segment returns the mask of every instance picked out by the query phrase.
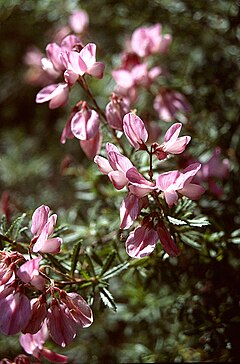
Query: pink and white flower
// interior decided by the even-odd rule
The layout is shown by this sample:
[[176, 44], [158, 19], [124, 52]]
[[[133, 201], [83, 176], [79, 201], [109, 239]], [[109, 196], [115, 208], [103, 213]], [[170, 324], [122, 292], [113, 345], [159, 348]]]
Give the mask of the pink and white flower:
[[94, 110], [89, 108], [89, 107], [85, 101], [83, 101], [82, 104], [80, 111], [76, 112], [74, 116], [72, 117], [71, 122], [71, 129], [72, 133], [77, 139], [84, 140], [88, 140], [94, 138], [94, 137], [99, 131], [100, 120], [99, 117], [98, 113]]
[[33, 259], [30, 260], [21, 265], [17, 272], [17, 276], [25, 283], [29, 283], [34, 286], [38, 289], [43, 291], [46, 283], [46, 281], [44, 277], [40, 275], [39, 271], [39, 267], [41, 259], [41, 255], [40, 257]]
[[134, 52], [141, 57], [145, 57], [157, 53], [166, 53], [170, 45], [172, 38], [170, 34], [162, 35], [161, 30], [161, 24], [157, 23], [157, 24], [147, 27], [140, 27], [135, 30], [132, 35], [131, 40], [131, 47]]
[[38, 208], [34, 211], [32, 218], [32, 225], [31, 230], [34, 235], [32, 239], [33, 247], [33, 252], [51, 253], [54, 254], [58, 253], [60, 250], [60, 246], [62, 242], [62, 239], [58, 237], [50, 237], [53, 233], [56, 224], [57, 216], [56, 214], [49, 216], [49, 212], [50, 210], [48, 206], [43, 205]]
[[189, 104], [184, 95], [176, 91], [172, 90], [168, 90], [164, 88], [161, 88], [158, 95], [155, 97], [154, 101], [153, 106], [155, 110], [158, 114], [160, 119], [164, 121], [169, 122], [175, 119], [178, 112], [184, 113], [182, 112], [188, 113], [192, 110]]
[[69, 25], [73, 32], [78, 33], [82, 33], [87, 27], [89, 23], [89, 17], [86, 11], [82, 10], [76, 10], [70, 15], [69, 20]]
[[142, 208], [146, 208], [148, 205], [148, 197], [140, 198], [133, 194], [129, 192], [122, 202], [120, 208], [120, 228], [123, 229], [128, 229], [134, 222], [139, 216]]
[[93, 43], [89, 43], [81, 49], [80, 52], [72, 51], [65, 51], [61, 53], [60, 58], [65, 68], [68, 72], [67, 74], [69, 78], [69, 72], [72, 73], [72, 81], [74, 78], [74, 74], [78, 76], [83, 76], [84, 74], [88, 74], [97, 78], [101, 79], [103, 76], [105, 65], [101, 62], [96, 62], [96, 45]]
[[195, 163], [190, 165], [181, 172], [177, 170], [164, 173], [158, 176], [156, 182], [156, 186], [158, 190], [163, 191], [166, 201], [169, 207], [171, 207], [177, 203], [178, 197], [178, 193], [179, 193], [193, 200], [199, 199], [202, 194], [204, 193], [205, 189], [201, 186], [191, 182], [194, 177], [201, 168], [201, 163]]
[[45, 321], [41, 328], [37, 333], [33, 334], [28, 333], [24, 334], [21, 334], [19, 341], [21, 345], [25, 351], [27, 353], [34, 356], [35, 358], [40, 359], [44, 357], [50, 361], [52, 363], [65, 363], [69, 362], [67, 356], [59, 354], [55, 352], [44, 347], [44, 343], [45, 343], [48, 337], [48, 331], [46, 321]]
[[129, 102], [125, 99], [124, 98], [113, 93], [111, 97], [111, 101], [107, 104], [106, 109], [106, 117], [109, 124], [112, 128], [118, 130], [123, 131], [123, 116], [129, 112]]
[[159, 160], [165, 159], [166, 158], [168, 154], [178, 154], [182, 153], [185, 149], [187, 144], [190, 142], [191, 138], [192, 137], [188, 136], [179, 137], [180, 132], [182, 127], [182, 123], [175, 123], [170, 127], [166, 133], [164, 138], [164, 142], [161, 144], [155, 143], [152, 145], [153, 149], [153, 153], [156, 155]]
[[58, 84], [52, 84], [45, 87], [41, 90], [40, 90], [36, 96], [36, 103], [42, 103], [50, 101], [49, 102], [49, 109], [53, 109], [64, 106], [67, 104], [69, 96], [69, 87], [67, 83], [60, 83]]
[[31, 310], [30, 301], [28, 297], [24, 293], [20, 291], [16, 291], [13, 286], [11, 286], [6, 288], [0, 292], [0, 312], [5, 313], [0, 315], [0, 331], [5, 335], [14, 335], [20, 331], [25, 327], [29, 320], [31, 315]]
[[151, 222], [146, 222], [148, 223], [143, 223], [142, 226], [137, 227], [135, 230], [130, 233], [128, 238], [126, 241], [126, 249], [127, 253], [130, 257], [137, 258], [141, 258], [143, 257], [151, 254], [155, 248], [158, 239], [158, 235], [157, 233], [153, 228], [153, 226]]
[[178, 256], [180, 254], [180, 250], [178, 249], [172, 236], [169, 231], [166, 227], [163, 221], [159, 221], [157, 225], [157, 233], [162, 246], [169, 256], [174, 257]]
[[128, 184], [128, 178], [125, 176], [128, 170], [134, 166], [129, 159], [120, 153], [117, 147], [111, 143], [107, 143], [106, 146], [107, 155], [107, 159], [98, 155], [94, 159], [94, 161], [97, 165], [100, 171], [108, 176], [110, 180], [113, 184], [116, 189], [120, 190]]
[[147, 141], [148, 137], [148, 133], [143, 122], [140, 117], [139, 117], [133, 113], [129, 113], [124, 116], [123, 121], [123, 129], [126, 136], [130, 144], [137, 150], [146, 148], [145, 143]]

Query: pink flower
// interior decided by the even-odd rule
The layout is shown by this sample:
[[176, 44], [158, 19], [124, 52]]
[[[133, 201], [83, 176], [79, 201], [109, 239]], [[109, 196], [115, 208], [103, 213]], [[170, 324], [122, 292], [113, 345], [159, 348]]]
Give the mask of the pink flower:
[[31, 314], [30, 300], [28, 298], [25, 294], [19, 291], [15, 291], [13, 287], [8, 287], [0, 292], [0, 312], [5, 313], [0, 315], [0, 331], [5, 335], [14, 335], [23, 329], [29, 321]]
[[145, 196], [149, 193], [156, 189], [155, 183], [149, 181], [142, 176], [134, 166], [127, 171], [126, 176], [129, 182], [129, 183], [128, 187], [130, 192], [135, 195], [139, 198], [141, 198]]
[[164, 35], [161, 34], [161, 25], [159, 23], [149, 27], [141, 27], [136, 29], [133, 33], [131, 39], [131, 48], [138, 56], [143, 57], [148, 56], [152, 54], [160, 52], [161, 53], [167, 53], [168, 49], [171, 42], [171, 35], [168, 34]]
[[46, 298], [43, 294], [37, 298], [32, 299], [31, 302], [31, 316], [28, 323], [21, 332], [26, 333], [34, 334], [38, 332], [41, 328], [46, 317], [47, 313], [47, 307]]
[[56, 224], [57, 216], [56, 214], [49, 216], [49, 212], [50, 210], [48, 206], [43, 205], [38, 208], [34, 211], [32, 218], [32, 225], [31, 230], [34, 234], [34, 237], [32, 239], [32, 243], [34, 243], [33, 250], [35, 253], [39, 251], [43, 253], [50, 253], [55, 254], [60, 251], [60, 246], [62, 242], [62, 239], [57, 237], [55, 238], [51, 238], [52, 233], [53, 235], [54, 228]]
[[118, 87], [118, 92], [124, 96], [127, 92], [133, 92], [134, 89], [139, 86], [148, 87], [158, 75], [162, 73], [161, 67], [154, 67], [148, 71], [148, 67], [146, 63], [141, 64], [136, 64], [133, 68], [129, 70], [121, 67], [117, 69], [112, 71], [112, 75]]
[[138, 217], [140, 213], [142, 208], [146, 208], [148, 204], [148, 199], [147, 197], [141, 198], [139, 198], [135, 195], [129, 192], [122, 202], [120, 208], [120, 228], [123, 229], [128, 229]]
[[131, 161], [126, 157], [121, 154], [116, 146], [110, 143], [107, 143], [106, 146], [107, 155], [107, 159], [98, 155], [94, 158], [94, 162], [97, 164], [100, 171], [108, 176], [110, 180], [113, 184], [115, 188], [119, 190], [128, 184], [128, 180], [126, 174], [129, 169], [133, 167]]
[[170, 127], [166, 133], [164, 138], [164, 142], [160, 145], [158, 143], [154, 143], [153, 146], [153, 151], [159, 160], [165, 159], [166, 158], [168, 154], [178, 154], [182, 153], [185, 149], [187, 144], [190, 142], [191, 138], [190, 136], [178, 137], [182, 127], [182, 123], [175, 123]]
[[106, 117], [109, 124], [113, 129], [117, 129], [118, 130], [123, 131], [123, 116], [129, 112], [129, 102], [125, 99], [120, 96], [117, 96], [114, 92], [111, 97], [111, 101], [107, 104], [106, 109]]
[[136, 115], [132, 113], [129, 113], [124, 116], [123, 121], [123, 129], [126, 136], [129, 142], [136, 150], [140, 149], [144, 149], [146, 148], [145, 143], [147, 141], [148, 137], [148, 133], [146, 129], [143, 121]]
[[43, 346], [48, 337], [48, 332], [46, 323], [45, 321], [43, 325], [41, 328], [37, 333], [33, 334], [25, 333], [27, 334], [22, 334], [19, 339], [21, 345], [25, 351], [27, 353], [32, 355], [38, 359], [40, 359], [44, 357], [50, 361], [52, 363], [65, 363], [69, 362], [67, 356], [59, 354], [46, 348]]
[[156, 187], [160, 190], [164, 192], [164, 196], [169, 207], [171, 207], [177, 203], [178, 197], [177, 192], [193, 200], [199, 199], [202, 194], [203, 194], [205, 190], [202, 186], [192, 183], [191, 182], [194, 177], [201, 168], [201, 163], [195, 163], [190, 165], [181, 172], [177, 170], [164, 173], [158, 176], [156, 182]]
[[178, 249], [172, 236], [169, 231], [166, 227], [164, 223], [161, 221], [159, 221], [157, 227], [157, 233], [162, 246], [169, 256], [175, 257], [179, 255], [180, 253], [179, 249]]
[[32, 216], [31, 231], [34, 236], [38, 237], [41, 233], [48, 220], [50, 211], [50, 209], [49, 207], [45, 205], [41, 205], [41, 206], [37, 208], [34, 212]]
[[184, 112], [189, 113], [191, 109], [189, 104], [185, 97], [180, 93], [173, 90], [169, 90], [162, 88], [161, 89], [159, 93], [154, 100], [153, 108], [154, 106], [154, 108], [158, 114], [160, 119], [165, 121], [168, 122], [176, 118], [176, 114], [179, 112]]
[[84, 299], [78, 294], [74, 292], [70, 293], [66, 293], [65, 291], [61, 290], [60, 293], [60, 297], [61, 301], [65, 304], [69, 311], [73, 319], [83, 328], [89, 327], [92, 324], [93, 320], [93, 315], [92, 311], [90, 307]]
[[158, 235], [157, 233], [153, 228], [153, 226], [151, 222], [146, 222], [148, 223], [143, 223], [142, 226], [137, 227], [134, 231], [130, 233], [128, 238], [126, 241], [126, 249], [127, 253], [130, 257], [137, 258], [141, 258], [150, 254], [151, 254], [154, 249], [158, 239]]
[[36, 103], [42, 103], [50, 101], [49, 104], [49, 109], [53, 109], [64, 106], [68, 102], [69, 94], [69, 89], [68, 84], [64, 83], [61, 83], [57, 84], [53, 84], [45, 87], [41, 90], [40, 90], [36, 96]]
[[89, 43], [79, 51], [81, 52], [71, 51], [66, 51], [62, 52], [60, 57], [63, 64], [67, 71], [82, 76], [86, 73], [100, 79], [102, 79], [105, 66], [102, 62], [96, 62], [96, 45], [93, 43]]
[[73, 13], [69, 18], [69, 25], [73, 32], [78, 33], [82, 33], [87, 27], [89, 23], [89, 18], [87, 12], [83, 10], [77, 10], [73, 12]]
[[82, 104], [81, 110], [76, 113], [75, 114], [72, 118], [71, 121], [71, 130], [73, 134], [77, 139], [84, 140], [88, 140], [94, 138], [95, 135], [99, 132], [99, 128], [100, 122], [99, 116], [95, 110], [90, 109], [85, 101]]
[[77, 322], [73, 318], [69, 310], [65, 304], [59, 303], [57, 299], [54, 298], [51, 303], [51, 307], [48, 309], [47, 320], [48, 329], [53, 340], [59, 345], [63, 347], [67, 345], [75, 338], [77, 331]]
[[102, 134], [100, 130], [94, 135], [94, 137], [93, 138], [85, 140], [80, 140], [80, 145], [82, 149], [85, 154], [90, 160], [94, 160], [94, 158], [100, 151], [102, 143]]
[[25, 283], [29, 283], [34, 286], [38, 289], [40, 290], [44, 290], [45, 285], [46, 281], [44, 277], [42, 277], [39, 273], [39, 266], [41, 258], [42, 257], [37, 257], [39, 258], [32, 259], [28, 261], [21, 265], [17, 272], [17, 276]]
[[63, 71], [64, 73], [65, 68], [60, 56], [63, 51], [72, 51], [75, 45], [80, 43], [81, 44], [80, 38], [74, 35], [68, 35], [62, 40], [61, 45], [59, 45], [55, 43], [49, 43], [46, 48], [46, 50], [47, 58], [42, 58], [41, 63], [42, 61], [42, 68], [51, 75], [57, 77], [55, 76], [59, 76]]

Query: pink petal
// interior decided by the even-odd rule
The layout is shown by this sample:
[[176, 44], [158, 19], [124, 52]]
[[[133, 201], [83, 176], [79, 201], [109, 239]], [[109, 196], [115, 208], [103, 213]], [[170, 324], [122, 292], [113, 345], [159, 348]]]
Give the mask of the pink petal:
[[93, 322], [93, 315], [92, 311], [90, 307], [84, 299], [78, 294], [74, 292], [69, 293], [68, 292], [66, 296], [64, 291], [64, 297], [62, 297], [62, 301], [66, 304], [74, 320], [83, 328], [89, 327]]
[[52, 63], [54, 67], [57, 71], [62, 71], [64, 70], [64, 66], [61, 61], [60, 58], [60, 54], [62, 50], [60, 46], [55, 43], [51, 43], [47, 45], [46, 50], [47, 57], [49, 58]]
[[129, 142], [135, 149], [139, 149], [141, 145], [142, 144], [147, 141], [148, 137], [148, 133], [146, 129], [143, 121], [136, 115], [132, 113], [129, 113], [124, 116], [123, 121], [123, 129], [126, 136]]
[[81, 110], [82, 111], [77, 112], [73, 118], [72, 119], [71, 124], [71, 128], [73, 135], [77, 138], [81, 140], [86, 140], [91, 139], [98, 133], [99, 129], [100, 121], [98, 113], [94, 110], [90, 110], [87, 113]]
[[158, 236], [156, 231], [152, 229], [149, 229], [141, 226], [137, 228], [132, 232], [131, 232], [126, 242], [126, 249], [127, 253], [130, 257], [137, 258], [141, 258], [148, 255], [152, 253], [152, 252], [155, 248], [156, 243], [158, 239]]
[[49, 207], [45, 205], [41, 205], [41, 206], [37, 208], [34, 212], [32, 216], [32, 220], [31, 231], [33, 235], [39, 235], [47, 222], [50, 209]]
[[61, 45], [61, 50], [64, 51], [72, 51], [75, 45], [81, 43], [81, 41], [79, 37], [75, 35], [71, 34], [69, 35], [68, 35], [62, 40]]
[[37, 334], [44, 324], [44, 320], [47, 314], [47, 305], [45, 301], [41, 298], [37, 299], [37, 298], [31, 300], [31, 316], [28, 323], [27, 324], [21, 332], [25, 334], [26, 333], [33, 334]]
[[112, 75], [115, 81], [118, 85], [124, 89], [128, 89], [132, 87], [134, 85], [134, 81], [130, 71], [125, 70], [121, 69], [117, 69], [119, 70], [114, 70], [112, 73]]
[[67, 70], [72, 71], [72, 72], [81, 76], [87, 71], [87, 66], [83, 60], [82, 59], [79, 53], [75, 51], [69, 51], [71, 52], [65, 51], [61, 53], [60, 57], [62, 62]]
[[171, 140], [165, 144], [164, 149], [166, 152], [174, 154], [178, 154], [182, 153], [185, 149], [187, 144], [190, 142], [191, 138], [190, 136], [184, 136], [179, 138], [175, 141], [174, 142]]
[[129, 169], [133, 167], [133, 166], [130, 160], [126, 157], [120, 153], [113, 150], [111, 152], [111, 149], [108, 153], [108, 159], [111, 166], [114, 170], [117, 170], [126, 173]]
[[173, 238], [167, 228], [163, 224], [159, 223], [157, 227], [157, 230], [158, 236], [163, 247], [169, 256], [175, 257], [179, 255], [180, 253], [180, 252], [175, 243]]
[[102, 134], [100, 130], [94, 135], [95, 136], [91, 139], [85, 140], [80, 140], [80, 144], [82, 149], [86, 155], [90, 160], [94, 160], [94, 157], [100, 152], [102, 141]]
[[87, 73], [99, 79], [102, 79], [104, 73], [105, 65], [104, 63], [100, 62], [95, 62], [89, 69], [88, 67]]
[[64, 355], [57, 353], [44, 347], [43, 347], [41, 351], [41, 355], [45, 357], [51, 363], [68, 363], [68, 357]]
[[89, 18], [87, 12], [83, 10], [76, 10], [69, 18], [69, 24], [74, 33], [81, 33], [87, 27], [89, 22]]
[[174, 123], [167, 131], [164, 138], [164, 141], [167, 142], [171, 139], [175, 142], [178, 137], [180, 133], [182, 126], [182, 124], [180, 123]]
[[73, 86], [75, 84], [79, 77], [79, 75], [70, 70], [66, 70], [64, 73], [64, 79], [66, 83], [70, 86]]
[[31, 281], [34, 276], [35, 275], [39, 274], [39, 266], [41, 258], [41, 255], [40, 257], [33, 259], [30, 260], [21, 265], [17, 272], [17, 275], [23, 282], [28, 283]]
[[178, 199], [178, 195], [176, 191], [170, 188], [168, 188], [168, 189], [164, 191], [164, 196], [168, 205], [170, 208], [175, 204], [177, 204]]
[[98, 155], [96, 155], [94, 159], [94, 161], [97, 165], [100, 171], [103, 173], [107, 175], [109, 172], [113, 171], [113, 170], [109, 163], [107, 159]]
[[176, 181], [180, 174], [180, 172], [176, 170], [175, 171], [171, 171], [163, 173], [158, 176], [156, 180], [156, 185], [159, 190], [163, 191], [167, 190], [170, 186], [174, 185]]
[[190, 183], [193, 178], [201, 168], [201, 163], [193, 163], [184, 169], [179, 175], [176, 181], [176, 188], [178, 189], [182, 189], [188, 183]]
[[140, 207], [139, 198], [136, 196], [130, 193], [128, 193], [128, 194], [124, 199], [121, 204], [120, 209], [120, 228], [123, 229], [128, 229], [133, 223], [136, 220], [140, 213]]
[[64, 106], [67, 104], [69, 96], [69, 88], [67, 84], [59, 84], [56, 90], [54, 90], [51, 96], [51, 99], [49, 103], [49, 108], [52, 109], [53, 109]]
[[72, 319], [68, 310], [65, 305], [53, 303], [48, 311], [47, 319], [47, 323], [50, 334], [55, 343], [63, 347], [67, 345], [75, 338], [77, 330], [77, 323]]
[[30, 301], [27, 296], [21, 293], [17, 292], [18, 293], [9, 294], [5, 299], [1, 299], [1, 293], [0, 296], [0, 311], [5, 314], [0, 316], [0, 331], [5, 335], [14, 335], [23, 329], [26, 325], [30, 318], [31, 314], [31, 310]]
[[108, 176], [110, 180], [113, 184], [114, 186], [117, 190], [121, 190], [124, 186], [125, 187], [128, 182], [127, 178], [125, 177], [125, 173], [124, 173], [121, 171], [113, 171], [109, 173]]
[[83, 60], [86, 65], [88, 69], [92, 67], [96, 61], [96, 44], [92, 43], [88, 43], [80, 52], [79, 54], [82, 60]]
[[57, 89], [58, 85], [59, 84], [52, 84], [50, 85], [45, 87], [41, 90], [40, 90], [36, 96], [36, 103], [43, 103], [48, 101], [51, 100], [53, 92]]
[[201, 196], [205, 191], [205, 190], [202, 186], [195, 184], [190, 183], [188, 185], [181, 189], [179, 189], [179, 193], [180, 193], [185, 196], [192, 200], [196, 200], [200, 198]]

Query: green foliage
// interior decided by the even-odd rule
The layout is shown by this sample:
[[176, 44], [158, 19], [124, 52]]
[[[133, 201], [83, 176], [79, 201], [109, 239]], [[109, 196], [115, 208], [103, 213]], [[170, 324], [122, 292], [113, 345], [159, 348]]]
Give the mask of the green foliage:
[[[0, 110], [1, 114], [0, 149], [0, 190], [9, 192], [11, 221], [2, 216], [0, 231], [0, 248], [9, 250], [17, 246], [25, 255], [30, 242], [29, 219], [34, 209], [44, 203], [49, 205], [59, 216], [59, 229], [54, 232], [63, 238], [62, 254], [54, 256], [45, 253], [43, 258], [47, 271], [60, 286], [80, 293], [92, 304], [95, 321], [90, 328], [80, 331], [77, 340], [62, 351], [74, 363], [174, 362], [237, 361], [240, 353], [237, 333], [240, 329], [239, 320], [240, 197], [239, 190], [240, 131], [239, 126], [239, 82], [240, 55], [239, 2], [226, 0], [214, 1], [166, 0], [138, 1], [78, 1], [62, 0], [57, 3], [53, 0], [13, 0], [0, 2], [1, 40]], [[23, 56], [29, 46], [35, 44], [43, 51], [58, 26], [67, 24], [69, 13], [81, 5], [90, 15], [89, 41], [97, 42], [98, 58], [107, 63], [106, 75], [101, 81], [90, 79], [89, 84], [100, 106], [104, 109], [114, 85], [111, 75], [111, 70], [119, 65], [119, 55], [128, 36], [137, 26], [162, 22], [164, 33], [170, 32], [174, 39], [168, 56], [161, 59], [161, 65], [169, 70], [169, 77], [161, 77], [159, 84], [171, 87], [185, 94], [192, 106], [190, 122], [183, 127], [193, 137], [188, 150], [193, 158], [206, 161], [216, 146], [221, 146], [223, 157], [229, 158], [231, 168], [229, 177], [219, 183], [225, 193], [219, 199], [208, 190], [198, 203], [182, 197], [174, 208], [166, 210], [165, 220], [181, 251], [181, 256], [174, 258], [167, 257], [159, 243], [151, 256], [140, 259], [128, 259], [124, 245], [128, 232], [119, 231], [119, 207], [125, 194], [115, 190], [106, 177], [99, 173], [95, 164], [89, 162], [80, 149], [77, 140], [70, 140], [64, 145], [60, 145], [60, 136], [72, 106], [83, 96], [82, 91], [73, 93], [72, 104], [62, 109], [50, 111], [47, 105], [37, 105], [33, 102], [40, 87], [25, 84], [27, 67], [23, 63]], [[0, 355], [13, 358], [20, 351], [15, 338], [0, 337]], [[137, 110], [158, 123], [158, 116], [149, 108], [153, 97], [141, 95]], [[133, 162], [145, 162], [140, 151]], [[164, 167], [160, 162], [156, 167], [156, 172], [162, 172]], [[176, 161], [180, 166], [184, 161], [180, 156]], [[62, 168], [67, 157], [68, 168]], [[161, 125], [163, 133], [169, 125]], [[174, 169], [173, 160], [168, 163]], [[49, 347], [60, 350], [49, 343]], [[143, 165], [142, 172], [147, 172]]]

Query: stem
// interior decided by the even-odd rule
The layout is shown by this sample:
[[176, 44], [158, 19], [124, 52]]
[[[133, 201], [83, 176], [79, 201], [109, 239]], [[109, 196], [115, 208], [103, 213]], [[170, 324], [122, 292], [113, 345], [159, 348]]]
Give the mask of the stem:
[[152, 154], [153, 156], [152, 149], [152, 144], [151, 147], [150, 152], [147, 153], [149, 153], [150, 161], [150, 168], [148, 173], [150, 178], [151, 182], [153, 182], [153, 176], [152, 161]]
[[82, 87], [89, 97], [93, 103], [95, 107], [95, 109], [98, 113], [100, 117], [101, 117], [104, 124], [108, 129], [111, 133], [115, 141], [121, 148], [123, 152], [127, 157], [128, 155], [128, 154], [123, 144], [120, 139], [118, 139], [116, 135], [116, 131], [109, 126], [105, 113], [102, 111], [92, 93], [89, 88], [84, 76], [80, 77], [79, 78], [79, 82]]

